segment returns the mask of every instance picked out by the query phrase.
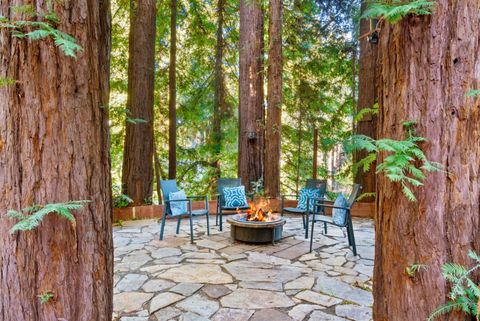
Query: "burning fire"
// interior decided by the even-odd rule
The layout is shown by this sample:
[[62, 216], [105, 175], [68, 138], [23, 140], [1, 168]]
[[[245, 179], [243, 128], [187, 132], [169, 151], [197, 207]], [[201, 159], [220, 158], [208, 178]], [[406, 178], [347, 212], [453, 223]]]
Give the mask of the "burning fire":
[[268, 210], [263, 210], [263, 208], [267, 208], [268, 204], [264, 201], [260, 202], [262, 203], [256, 204], [251, 202], [249, 203], [250, 207], [251, 208], [245, 212], [247, 213], [241, 213], [237, 208], [237, 213], [245, 215], [245, 219], [248, 221], [266, 222], [270, 222], [275, 220], [277, 219], [277, 215], [273, 214], [271, 209], [267, 211]]

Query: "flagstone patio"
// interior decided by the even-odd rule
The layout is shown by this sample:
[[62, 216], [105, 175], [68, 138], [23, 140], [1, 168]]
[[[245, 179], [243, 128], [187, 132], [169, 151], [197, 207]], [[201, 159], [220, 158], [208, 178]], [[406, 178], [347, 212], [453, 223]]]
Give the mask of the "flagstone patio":
[[304, 237], [301, 217], [287, 217], [287, 223], [284, 228], [284, 239], [276, 244], [256, 245], [231, 242], [229, 224], [224, 224], [224, 232], [219, 232], [212, 217], [211, 236], [206, 236], [206, 219], [201, 217], [195, 224], [195, 244], [190, 244], [188, 234], [188, 220], [184, 220], [180, 235], [175, 235], [176, 220], [167, 221], [164, 241], [159, 241], [159, 223], [155, 220], [124, 222], [122, 227], [114, 227], [115, 262], [114, 320], [128, 321], [201, 320], [256, 321], [265, 320], [272, 321], [295, 320], [326, 321], [356, 320], [367, 321], [371, 319], [373, 298], [371, 294], [374, 251], [374, 236], [373, 221], [364, 219], [354, 219], [354, 225], [359, 255], [354, 258], [342, 230], [333, 226], [329, 228], [327, 237], [322, 234], [323, 229], [319, 227], [314, 238], [316, 251], [309, 253], [309, 243]]

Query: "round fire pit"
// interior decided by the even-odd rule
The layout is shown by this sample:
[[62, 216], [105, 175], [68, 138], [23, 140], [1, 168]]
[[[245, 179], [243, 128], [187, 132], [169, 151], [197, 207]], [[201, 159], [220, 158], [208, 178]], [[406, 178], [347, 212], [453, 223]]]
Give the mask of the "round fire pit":
[[285, 218], [280, 217], [267, 221], [248, 221], [245, 214], [238, 214], [227, 218], [227, 222], [231, 225], [231, 235], [232, 239], [249, 243], [266, 243], [270, 242], [273, 244], [282, 238], [283, 230], [283, 226], [286, 222]]

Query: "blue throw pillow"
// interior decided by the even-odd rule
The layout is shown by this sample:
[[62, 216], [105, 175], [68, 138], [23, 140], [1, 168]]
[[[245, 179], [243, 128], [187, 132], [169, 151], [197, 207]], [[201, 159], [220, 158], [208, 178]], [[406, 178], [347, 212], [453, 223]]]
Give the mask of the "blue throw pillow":
[[245, 187], [243, 186], [239, 186], [237, 187], [226, 187], [223, 189], [225, 201], [225, 205], [224, 206], [228, 208], [232, 208], [247, 207], [248, 203], [246, 198]]
[[[334, 208], [332, 211], [332, 219], [335, 224], [340, 225], [342, 226], [346, 224], [347, 212], [347, 210]], [[336, 199], [334, 203], [334, 206], [344, 207], [348, 207], [349, 205], [347, 200], [342, 193]]]
[[307, 210], [307, 199], [310, 199], [309, 203], [309, 207], [310, 211], [312, 211], [314, 207], [312, 199], [313, 198], [319, 199], [321, 195], [321, 193], [320, 189], [303, 188], [300, 190], [299, 197], [297, 207], [303, 210]]
[[[188, 205], [188, 201], [181, 201], [177, 202], [170, 202], [170, 209], [172, 216], [185, 214], [187, 213]], [[183, 200], [187, 198], [184, 190], [181, 190], [177, 192], [171, 192], [169, 195], [169, 200]]]

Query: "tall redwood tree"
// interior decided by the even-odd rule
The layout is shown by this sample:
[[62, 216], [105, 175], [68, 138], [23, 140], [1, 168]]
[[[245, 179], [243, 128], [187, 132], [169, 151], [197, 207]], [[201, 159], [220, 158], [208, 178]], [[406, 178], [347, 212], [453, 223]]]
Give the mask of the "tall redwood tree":
[[[360, 24], [360, 46], [358, 82], [358, 101], [356, 105], [357, 111], [367, 108], [372, 108], [376, 102], [377, 98], [377, 90], [378, 66], [377, 58], [378, 44], [370, 42], [367, 36], [375, 27], [373, 24], [374, 22], [368, 19], [361, 19]], [[362, 185], [362, 193], [371, 193], [375, 192], [376, 184], [375, 162], [369, 171], [365, 172], [360, 168], [354, 178], [355, 182]], [[368, 136], [376, 139], [377, 123], [377, 115], [368, 113], [355, 125], [355, 133]], [[364, 151], [359, 151], [354, 154], [354, 161], [356, 162], [366, 157], [368, 153]], [[367, 3], [365, 0], [362, 3], [362, 12], [366, 9]], [[374, 202], [374, 197], [368, 197], [364, 201]]]
[[170, 22], [170, 52], [169, 75], [169, 162], [168, 175], [170, 179], [176, 179], [176, 141], [177, 137], [176, 114], [176, 73], [177, 29], [177, 0], [170, 0], [171, 13]]
[[265, 165], [264, 182], [266, 195], [272, 197], [276, 197], [280, 195], [280, 165], [281, 143], [281, 125], [282, 97], [283, 81], [282, 77], [283, 65], [282, 42], [282, 0], [270, 0], [269, 9], [269, 40], [268, 63], [268, 75], [267, 110], [265, 148]]
[[263, 67], [263, 14], [261, 1], [257, 0], [240, 0], [240, 69], [239, 92], [239, 141], [238, 174], [246, 188], [249, 189], [251, 182], [257, 181], [263, 176], [264, 164], [264, 143], [265, 135], [264, 126], [265, 122], [263, 79], [264, 74]]
[[[122, 184], [123, 192], [131, 197], [135, 204], [141, 204], [152, 197], [153, 179], [153, 116], [154, 94], [154, 67], [156, 16], [156, 0], [132, 0], [130, 8], [129, 62], [127, 110], [129, 110], [129, 118], [126, 123], [126, 132], [123, 163]], [[133, 122], [129, 119], [141, 119], [141, 122]]]
[[[78, 0], [66, 3], [54, 1], [52, 7], [61, 22], [58, 28], [74, 37], [83, 48], [76, 59], [67, 56], [49, 39], [34, 41], [16, 37], [7, 29], [0, 30], [0, 76], [15, 79], [17, 84], [0, 88], [0, 209], [0, 320], [52, 321], [57, 320], [81, 321], [88, 320], [110, 320], [112, 315], [113, 262], [111, 192], [109, 148], [108, 111], [110, 36], [110, 1]], [[14, 222], [4, 215], [8, 209], [19, 209], [36, 204], [63, 202], [70, 200], [92, 200], [85, 208], [74, 213], [77, 222], [73, 224], [54, 214], [47, 215], [37, 229], [26, 232], [8, 233]], [[0, 14], [10, 20], [41, 19], [25, 17], [11, 10], [19, 1], [1, 0]], [[55, 297], [43, 305], [37, 296], [50, 291]], [[36, 2], [35, 9], [42, 13], [48, 12], [47, 2]]]
[[[446, 262], [456, 262], [467, 265], [473, 264], [467, 257], [468, 250], [480, 251], [480, 144], [480, 102], [478, 98], [466, 97], [466, 93], [480, 85], [480, 26], [478, 19], [480, 12], [480, 3], [476, 0], [438, 0], [431, 16], [408, 16], [395, 25], [384, 25], [381, 31], [379, 54], [381, 69], [379, 81], [379, 102], [380, 106], [378, 136], [402, 139], [402, 123], [409, 120], [417, 121], [417, 134], [429, 140], [421, 146], [429, 159], [443, 163], [446, 172], [429, 174], [424, 186], [415, 190], [418, 202], [409, 202], [401, 192], [401, 187], [382, 176], [378, 176], [374, 286], [374, 320], [424, 320], [439, 305], [446, 301], [449, 288], [441, 274], [441, 265]], [[413, 264], [426, 264], [429, 270], [420, 270], [414, 278], [409, 278], [403, 270]], [[465, 320], [463, 316], [453, 315], [444, 320]], [[386, 155], [380, 155], [379, 162], [383, 160]]]

